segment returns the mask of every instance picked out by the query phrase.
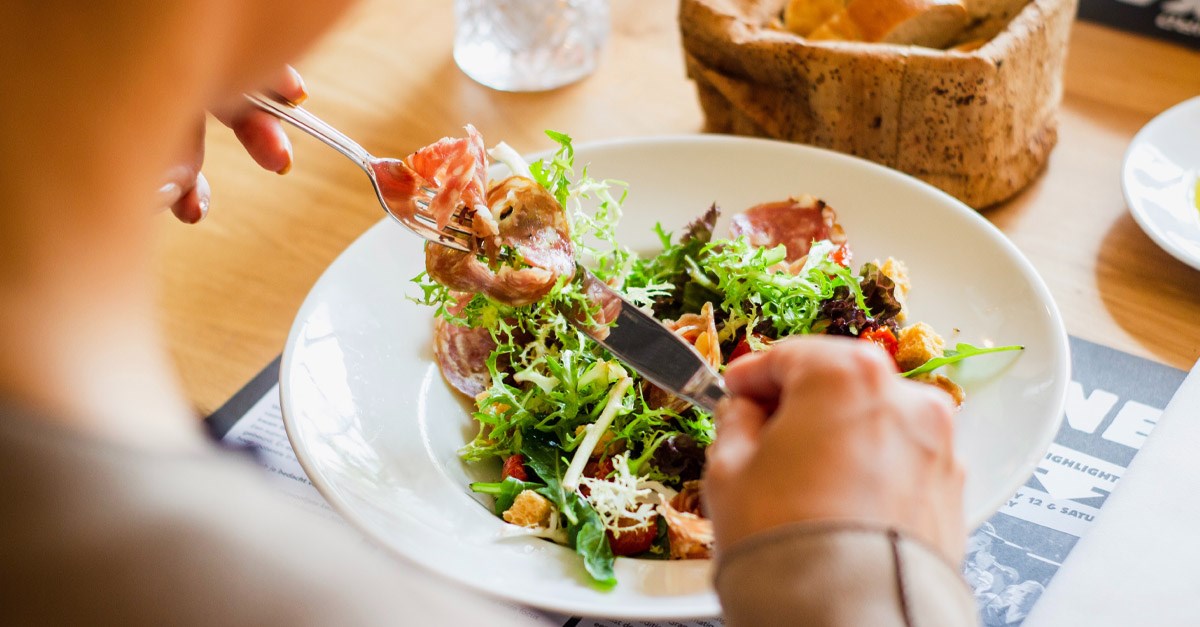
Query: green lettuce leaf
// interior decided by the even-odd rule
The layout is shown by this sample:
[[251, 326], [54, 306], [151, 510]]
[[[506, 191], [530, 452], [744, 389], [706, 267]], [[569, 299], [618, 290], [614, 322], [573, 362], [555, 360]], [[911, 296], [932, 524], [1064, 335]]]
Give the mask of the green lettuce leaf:
[[943, 366], [955, 363], [974, 356], [986, 354], [1020, 350], [1025, 348], [1020, 345], [1013, 345], [994, 347], [977, 347], [967, 343], [960, 342], [952, 349], [945, 350], [943, 356], [931, 359], [922, 365], [904, 373], [903, 376], [910, 377], [931, 372]]

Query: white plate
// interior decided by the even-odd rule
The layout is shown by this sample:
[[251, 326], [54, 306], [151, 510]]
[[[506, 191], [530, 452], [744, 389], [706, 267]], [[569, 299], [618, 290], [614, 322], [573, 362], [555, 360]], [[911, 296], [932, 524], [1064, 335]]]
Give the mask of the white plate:
[[[469, 467], [460, 462], [455, 451], [475, 435], [466, 405], [441, 378], [431, 353], [431, 311], [405, 299], [416, 292], [409, 280], [424, 268], [420, 242], [396, 224], [383, 220], [358, 239], [324, 272], [298, 313], [283, 356], [281, 378], [284, 421], [298, 458], [319, 490], [347, 519], [402, 557], [483, 592], [522, 603], [571, 614], [649, 619], [713, 616], [720, 610], [709, 585], [710, 563], [617, 559], [618, 587], [604, 592], [589, 586], [577, 556], [569, 549], [532, 538], [501, 538], [504, 525], [466, 489], [470, 480], [496, 480], [498, 467]], [[716, 200], [730, 215], [759, 202], [805, 193], [817, 194], [836, 207], [858, 261], [891, 255], [907, 261], [914, 287], [909, 301], [915, 318], [972, 343], [1022, 343], [1029, 348], [1018, 357], [983, 358], [959, 374], [968, 394], [955, 444], [968, 469], [964, 512], [972, 525], [983, 522], [1029, 475], [1059, 426], [1068, 378], [1068, 348], [1062, 321], [1045, 286], [1032, 267], [999, 231], [963, 204], [919, 181], [860, 159], [798, 145], [724, 136], [688, 136], [609, 142], [578, 147], [577, 164], [590, 163], [592, 174], [628, 181], [631, 191], [619, 237], [636, 250], [655, 250], [654, 222], [676, 230]]]
[[1125, 154], [1122, 182], [1126, 202], [1135, 220], [1149, 237], [1175, 258], [1200, 270], [1200, 212], [1197, 208], [1197, 183], [1200, 178], [1200, 98], [1192, 98], [1158, 115], [1137, 134]]

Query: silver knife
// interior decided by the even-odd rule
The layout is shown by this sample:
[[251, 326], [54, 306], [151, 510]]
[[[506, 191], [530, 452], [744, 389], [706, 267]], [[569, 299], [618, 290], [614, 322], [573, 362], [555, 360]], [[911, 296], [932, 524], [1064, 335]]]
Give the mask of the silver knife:
[[567, 315], [573, 325], [603, 346], [624, 363], [656, 385], [694, 404], [708, 412], [714, 412], [718, 402], [729, 394], [722, 378], [692, 345], [627, 300], [619, 293], [582, 266], [577, 266], [577, 273], [581, 278], [588, 300], [600, 310], [589, 319], [586, 315]]

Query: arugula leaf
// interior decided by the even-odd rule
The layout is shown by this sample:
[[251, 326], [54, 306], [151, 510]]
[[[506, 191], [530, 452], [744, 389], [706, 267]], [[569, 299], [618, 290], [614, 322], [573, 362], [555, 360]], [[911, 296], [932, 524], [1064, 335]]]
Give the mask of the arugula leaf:
[[1025, 346], [1013, 345], [994, 347], [977, 347], [967, 343], [960, 342], [952, 349], [945, 350], [942, 357], [930, 359], [923, 365], [903, 373], [904, 377], [910, 377], [931, 372], [943, 366], [955, 363], [974, 356], [993, 353], [1022, 350]]
[[547, 485], [537, 491], [551, 501], [567, 520], [568, 543], [583, 558], [585, 568], [599, 587], [606, 588], [615, 585], [616, 580], [613, 567], [615, 559], [602, 521], [590, 504], [576, 493], [566, 491], [560, 481], [566, 468], [555, 444], [533, 434], [523, 438], [522, 452], [526, 458], [526, 463]]
[[469, 484], [470, 489], [475, 492], [493, 496], [495, 500], [495, 513], [499, 516], [512, 507], [513, 503], [518, 495], [526, 490], [538, 490], [545, 487], [543, 484], [518, 480], [510, 476], [499, 482], [476, 482]]
[[565, 471], [565, 465], [554, 442], [541, 437], [532, 435], [523, 439], [521, 452], [525, 457], [525, 464], [545, 482], [546, 491], [544, 495], [557, 505], [565, 501], [566, 495], [561, 483], [562, 476]]
[[602, 521], [598, 513], [584, 500], [572, 494], [580, 524], [568, 527], [568, 534], [575, 549], [583, 558], [586, 569], [599, 587], [606, 588], [616, 585], [614, 566], [615, 559]]

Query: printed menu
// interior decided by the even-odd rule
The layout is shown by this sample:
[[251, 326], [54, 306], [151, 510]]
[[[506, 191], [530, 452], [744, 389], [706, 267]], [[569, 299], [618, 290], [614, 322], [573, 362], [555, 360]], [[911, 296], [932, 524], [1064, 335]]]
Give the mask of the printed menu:
[[[1185, 372], [1074, 337], [1071, 338], [1072, 374], [1063, 421], [1055, 441], [1046, 452], [1033, 475], [1019, 488], [991, 519], [970, 535], [962, 574], [974, 593], [984, 627], [1021, 625], [1080, 537], [1087, 533], [1127, 467], [1153, 429], [1161, 413], [1185, 377]], [[328, 517], [337, 517], [306, 476], [290, 446], [283, 426], [278, 389], [278, 358], [206, 421], [214, 437], [229, 446], [255, 449], [259, 461], [288, 496]], [[723, 624], [718, 618], [687, 622], [667, 621], [649, 622], [561, 616], [521, 607], [532, 625], [558, 625], [562, 627], [717, 627]]]

